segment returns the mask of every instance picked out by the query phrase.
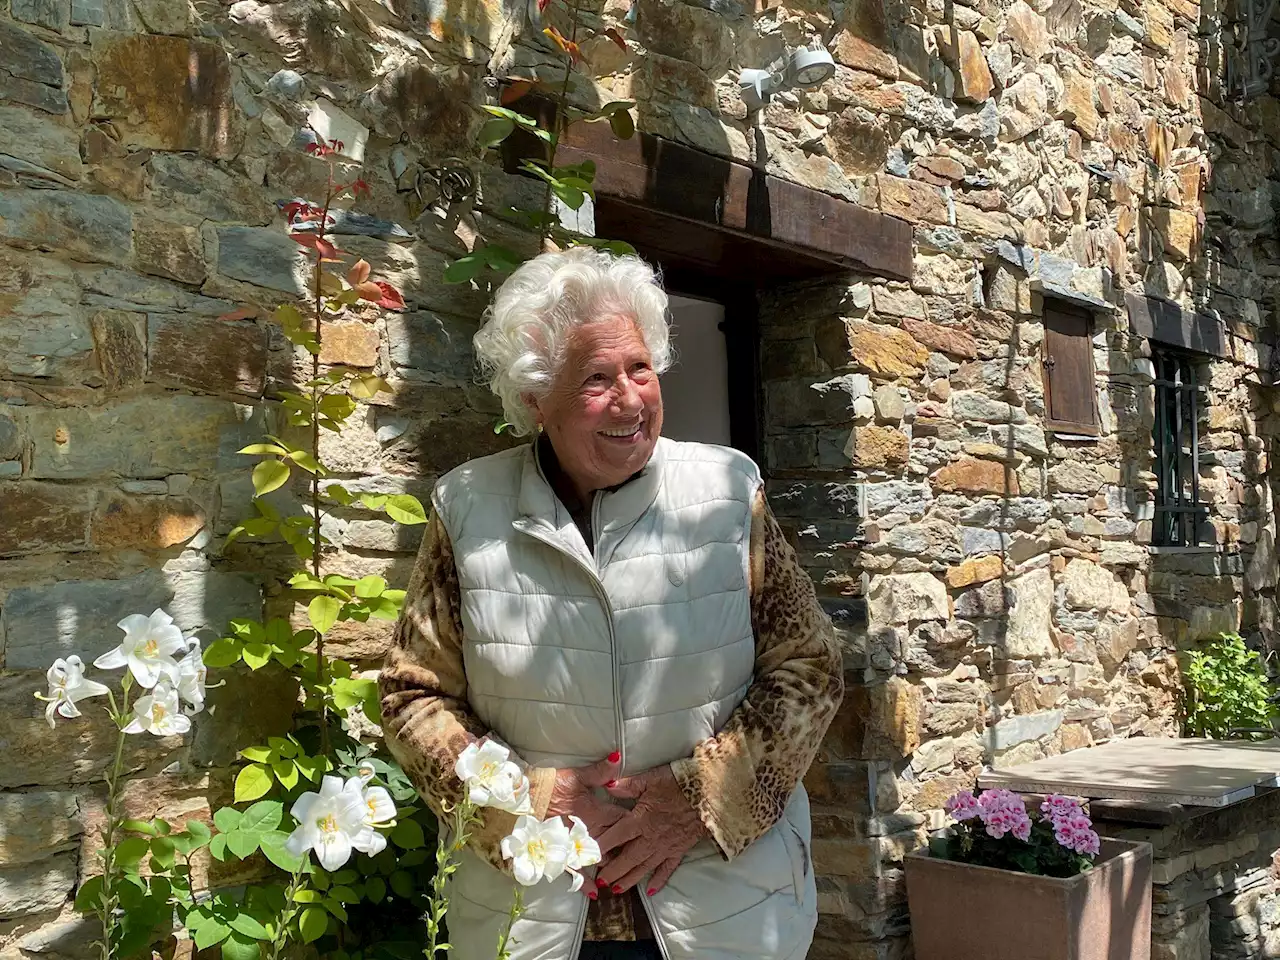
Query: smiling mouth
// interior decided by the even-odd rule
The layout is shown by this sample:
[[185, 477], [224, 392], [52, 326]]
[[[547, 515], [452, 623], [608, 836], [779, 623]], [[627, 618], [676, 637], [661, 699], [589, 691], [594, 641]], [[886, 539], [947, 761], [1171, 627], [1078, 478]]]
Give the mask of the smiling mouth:
[[630, 439], [639, 434], [643, 426], [643, 422], [638, 422], [629, 426], [599, 431], [600, 435], [613, 439]]

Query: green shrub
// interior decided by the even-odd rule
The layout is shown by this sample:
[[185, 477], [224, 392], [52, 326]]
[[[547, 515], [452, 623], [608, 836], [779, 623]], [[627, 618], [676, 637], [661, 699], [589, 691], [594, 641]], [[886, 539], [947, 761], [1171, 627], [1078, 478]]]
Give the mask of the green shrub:
[[[1187, 696], [1185, 725], [1187, 735], [1226, 739], [1242, 735], [1234, 732], [1242, 728], [1271, 728], [1276, 707], [1266, 701], [1272, 691], [1262, 657], [1255, 651], [1249, 649], [1239, 635], [1223, 633], [1216, 641], [1188, 655], [1183, 672]], [[1256, 739], [1266, 734], [1242, 734]]]

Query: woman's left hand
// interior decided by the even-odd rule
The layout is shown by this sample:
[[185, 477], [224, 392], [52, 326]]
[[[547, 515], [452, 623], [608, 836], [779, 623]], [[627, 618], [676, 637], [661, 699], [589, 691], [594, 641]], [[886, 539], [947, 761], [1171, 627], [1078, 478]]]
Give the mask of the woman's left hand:
[[638, 775], [621, 779], [607, 789], [613, 797], [637, 800], [634, 808], [596, 839], [607, 858], [597, 875], [597, 886], [610, 886], [614, 894], [622, 893], [639, 883], [645, 875], [653, 873], [646, 892], [651, 895], [662, 888], [680, 864], [684, 856], [707, 833], [694, 807], [689, 803], [670, 768], [664, 765]]

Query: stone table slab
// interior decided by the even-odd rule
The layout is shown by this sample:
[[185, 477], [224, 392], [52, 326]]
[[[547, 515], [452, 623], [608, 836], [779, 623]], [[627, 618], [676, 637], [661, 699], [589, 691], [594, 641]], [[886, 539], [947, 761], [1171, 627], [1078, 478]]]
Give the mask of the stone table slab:
[[1253, 796], [1258, 788], [1280, 786], [1280, 740], [1251, 743], [1197, 739], [1130, 738], [1005, 769], [995, 769], [980, 775], [978, 782], [981, 788], [1003, 788], [1022, 793], [1055, 793], [1092, 798], [1155, 804], [1179, 804], [1204, 807], [1223, 807]]

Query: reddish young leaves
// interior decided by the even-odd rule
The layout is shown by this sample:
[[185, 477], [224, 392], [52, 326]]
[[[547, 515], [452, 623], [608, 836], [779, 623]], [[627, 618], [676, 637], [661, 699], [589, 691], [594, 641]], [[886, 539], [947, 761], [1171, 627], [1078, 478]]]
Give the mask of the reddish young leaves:
[[233, 321], [256, 318], [259, 314], [258, 308], [245, 306], [217, 317], [219, 321]]
[[381, 298], [375, 301], [378, 306], [386, 309], [401, 310], [406, 308], [405, 302], [399, 291], [386, 282], [380, 281], [374, 281], [381, 292]]
[[348, 283], [353, 287], [357, 287], [369, 280], [371, 272], [371, 266], [363, 259], [359, 259], [349, 270], [346, 278]]
[[610, 27], [604, 31], [604, 35], [610, 39], [616, 44], [625, 52], [628, 50], [627, 44], [621, 32], [615, 27]]
[[500, 105], [508, 106], [525, 96], [535, 85], [534, 81], [526, 80], [515, 80], [503, 88], [500, 97]]
[[578, 44], [565, 38], [555, 26], [549, 26], [542, 32], [547, 36], [565, 53], [570, 57], [572, 62], [576, 64], [582, 61], [582, 54]]
[[303, 232], [289, 233], [290, 238], [303, 247], [314, 250], [318, 253], [323, 260], [336, 260], [342, 252], [327, 240], [313, 233]]

